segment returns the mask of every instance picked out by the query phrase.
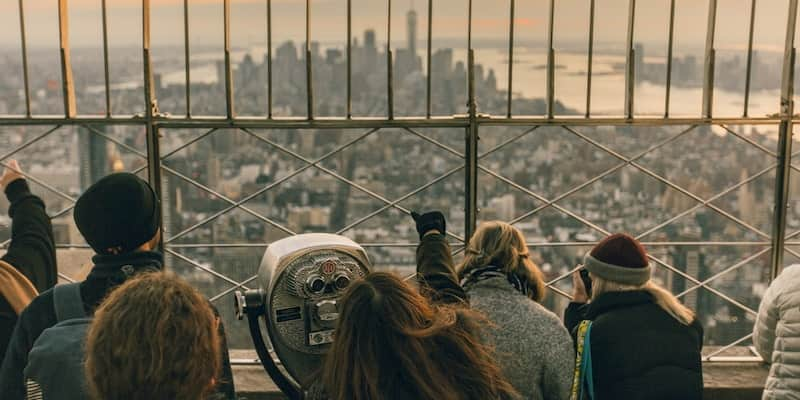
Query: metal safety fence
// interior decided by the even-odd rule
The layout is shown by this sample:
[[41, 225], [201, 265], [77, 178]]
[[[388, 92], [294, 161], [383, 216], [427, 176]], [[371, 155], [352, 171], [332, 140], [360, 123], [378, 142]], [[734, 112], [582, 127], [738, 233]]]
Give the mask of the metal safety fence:
[[[385, 116], [356, 118], [353, 111], [352, 0], [346, 0], [345, 105], [342, 116], [324, 117], [316, 115], [311, 20], [312, 0], [306, 0], [304, 53], [306, 112], [305, 117], [279, 117], [274, 114], [273, 81], [272, 0], [266, 0], [266, 106], [261, 116], [237, 116], [231, 41], [231, 0], [222, 0], [224, 42], [222, 60], [225, 116], [193, 116], [189, 16], [189, 0], [183, 0], [185, 115], [168, 115], [158, 108], [151, 53], [151, 0], [142, 0], [142, 112], [134, 115], [112, 115], [106, 0], [101, 2], [105, 116], [78, 115], [70, 54], [68, 0], [58, 0], [59, 54], [64, 115], [39, 115], [32, 112], [24, 0], [18, 0], [24, 115], [0, 115], [0, 132], [17, 133], [24, 139], [3, 146], [0, 163], [34, 152], [42, 142], [63, 141], [77, 134], [85, 147], [97, 141], [119, 153], [126, 170], [147, 177], [163, 200], [164, 250], [174, 268], [199, 284], [214, 303], [253, 283], [259, 255], [271, 240], [309, 230], [324, 230], [353, 236], [388, 265], [413, 263], [413, 231], [389, 229], [414, 209], [434, 206], [451, 211], [449, 237], [457, 254], [483, 219], [503, 219], [524, 229], [542, 264], [559, 264], [546, 272], [556, 310], [570, 297], [568, 280], [577, 267], [568, 261], [606, 234], [627, 229], [650, 248], [661, 282], [695, 308], [705, 303], [707, 315], [724, 306], [728, 314], [707, 317], [722, 330], [736, 326], [734, 336], [719, 334], [705, 360], [757, 360], [751, 352], [730, 356], [730, 350], [748, 344], [759, 298], [744, 284], [768, 284], [790, 260], [800, 259], [800, 226], [793, 223], [790, 180], [800, 171], [792, 141], [797, 0], [789, 0], [778, 114], [751, 117], [750, 102], [756, 0], [751, 4], [742, 116], [721, 118], [714, 116], [717, 0], [709, 0], [707, 34], [704, 49], [701, 115], [677, 118], [670, 113], [676, 1], [670, 0], [664, 113], [657, 117], [635, 114], [636, 52], [634, 29], [638, 3], [628, 0], [624, 74], [623, 115], [611, 118], [591, 112], [596, 0], [588, 1], [589, 17], [584, 115], [559, 115], [556, 90], [555, 1], [550, 0], [547, 21], [544, 115], [513, 114], [516, 2], [509, 0], [506, 103], [504, 113], [483, 113], [476, 87], [472, 0], [468, 1], [465, 113], [437, 117], [432, 111], [432, 40], [434, 1], [428, 0], [426, 62], [424, 68], [424, 112], [419, 116], [395, 116], [395, 54], [391, 48], [392, 0], [387, 1]], [[257, 173], [246, 187], [226, 187], [220, 150], [246, 147], [277, 166], [269, 174]], [[60, 208], [49, 210], [54, 220], [67, 217], [78, 194], [67, 191], [36, 171], [24, 171], [26, 177], [55, 197]], [[310, 207], [290, 215], [273, 205], [306, 203], [297, 187], [324, 185], [332, 195], [322, 216]], [[725, 174], [721, 184], [692, 178], [715, 172], [714, 157], [729, 153], [741, 159], [741, 171]], [[542, 149], [541, 161], [533, 161], [518, 149]], [[59, 249], [86, 248], [69, 236]], [[625, 204], [637, 208], [633, 216], [612, 210]], [[678, 158], [688, 150], [698, 153], [693, 162]], [[570, 235], [559, 234], [559, 222], [571, 226]], [[548, 217], [550, 235], [537, 235]], [[510, 203], [502, 212], [485, 212], [491, 202], [497, 210]], [[654, 162], [659, 152], [672, 162]], [[711, 226], [697, 230], [698, 217]], [[770, 131], [765, 135], [751, 135], [748, 130]], [[746, 320], [725, 325], [726, 318]], [[63, 280], [75, 279], [62, 271]], [[406, 152], [417, 147], [422, 154]], [[187, 210], [196, 204], [204, 210]], [[605, 203], [590, 205], [600, 197]]]

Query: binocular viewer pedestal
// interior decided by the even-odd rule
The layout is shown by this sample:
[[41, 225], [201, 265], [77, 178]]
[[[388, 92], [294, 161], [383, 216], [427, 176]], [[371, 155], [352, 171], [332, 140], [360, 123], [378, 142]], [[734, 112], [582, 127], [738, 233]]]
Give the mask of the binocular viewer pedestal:
[[[307, 391], [312, 390], [324, 356], [333, 341], [340, 310], [340, 300], [351, 283], [364, 277], [370, 270], [371, 266], [365, 250], [350, 239], [340, 235], [314, 233], [297, 235], [277, 241], [269, 245], [262, 259], [257, 278], [258, 288], [244, 292], [236, 291], [234, 297], [236, 317], [241, 320], [247, 317], [251, 336], [262, 365], [277, 386], [291, 399], [303, 399]], [[267, 333], [266, 337], [261, 331], [262, 321]]]

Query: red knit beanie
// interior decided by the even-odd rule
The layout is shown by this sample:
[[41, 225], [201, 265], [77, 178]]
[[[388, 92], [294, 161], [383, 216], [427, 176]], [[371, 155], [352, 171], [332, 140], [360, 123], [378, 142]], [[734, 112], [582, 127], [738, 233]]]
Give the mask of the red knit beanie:
[[646, 251], [643, 245], [633, 237], [625, 233], [616, 233], [607, 237], [600, 242], [591, 250], [590, 254], [595, 258], [606, 263], [628, 268], [644, 268], [649, 264]]
[[599, 277], [611, 281], [631, 285], [642, 285], [650, 279], [651, 270], [645, 248], [634, 238], [627, 234], [618, 233], [607, 237], [595, 246], [584, 258], [584, 267], [590, 272]]

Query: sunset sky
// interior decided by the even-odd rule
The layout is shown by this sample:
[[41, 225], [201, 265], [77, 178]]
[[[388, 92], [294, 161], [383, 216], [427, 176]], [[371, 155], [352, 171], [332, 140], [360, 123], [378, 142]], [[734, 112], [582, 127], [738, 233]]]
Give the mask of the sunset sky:
[[[266, 36], [266, 0], [231, 0], [232, 20], [232, 42], [235, 48], [263, 43]], [[28, 44], [31, 48], [55, 48], [58, 44], [57, 0], [25, 0], [26, 25]], [[110, 46], [141, 46], [141, 0], [108, 0]], [[222, 0], [190, 0], [190, 39], [193, 46], [222, 46]], [[721, 0], [718, 7], [717, 42], [719, 48], [743, 48], [746, 44], [749, 20], [750, 0]], [[101, 27], [100, 0], [69, 0], [70, 38], [73, 47], [99, 46], [101, 42]], [[444, 46], [455, 40], [466, 40], [467, 0], [434, 0], [433, 32], [434, 46]], [[312, 0], [312, 39], [325, 43], [345, 43], [346, 0]], [[183, 45], [183, 0], [152, 0], [152, 46]], [[587, 41], [589, 0], [556, 0], [556, 46], [580, 43]], [[705, 40], [708, 0], [678, 0], [676, 15], [676, 49], [697, 47]], [[788, 0], [758, 1], [755, 42], [757, 48], [780, 50], [784, 40]], [[636, 11], [636, 40], [649, 44], [666, 44], [670, 0], [639, 0]], [[508, 35], [508, 0], [474, 0], [474, 38], [479, 39], [505, 39]], [[521, 43], [546, 41], [548, 0], [517, 0], [516, 39]], [[628, 0], [597, 0], [596, 37], [597, 42], [624, 43], [627, 20]], [[305, 0], [273, 0], [273, 33], [275, 42], [291, 39], [301, 42], [304, 37]], [[376, 28], [378, 41], [385, 42], [387, 0], [353, 0], [353, 35], [360, 37], [363, 30], [369, 27]], [[426, 40], [427, 0], [393, 0], [392, 37], [393, 48], [405, 44], [405, 14], [412, 6], [419, 14], [419, 40]], [[0, 4], [0, 48], [19, 48], [19, 19], [16, 0], [2, 0]]]

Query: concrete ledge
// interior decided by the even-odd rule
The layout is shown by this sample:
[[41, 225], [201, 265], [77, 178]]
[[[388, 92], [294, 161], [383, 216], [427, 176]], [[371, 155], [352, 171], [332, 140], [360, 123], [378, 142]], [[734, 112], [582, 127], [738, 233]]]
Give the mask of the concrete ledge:
[[274, 384], [260, 365], [252, 366], [248, 366], [234, 365], [233, 370], [234, 380], [237, 391], [238, 398], [249, 400], [285, 400], [286, 398]]
[[[703, 364], [704, 383], [705, 387], [703, 399], [708, 400], [760, 400], [766, 378], [768, 374], [768, 368], [764, 363], [750, 362], [707, 362]], [[233, 369], [235, 385], [240, 399], [255, 400], [282, 400], [286, 399], [270, 379], [260, 365], [235, 365]], [[231, 359], [256, 359], [253, 351], [231, 351]]]
[[704, 399], [711, 400], [760, 400], [769, 369], [765, 364], [756, 362], [739, 363], [725, 362], [708, 362], [703, 364], [704, 386]]

